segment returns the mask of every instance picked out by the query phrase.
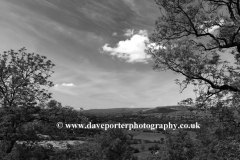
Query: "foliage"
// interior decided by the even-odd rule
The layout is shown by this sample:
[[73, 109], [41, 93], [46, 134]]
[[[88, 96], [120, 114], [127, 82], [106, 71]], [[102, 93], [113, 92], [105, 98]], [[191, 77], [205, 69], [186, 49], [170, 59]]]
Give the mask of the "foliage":
[[140, 152], [138, 148], [132, 148], [134, 154], [135, 153], [139, 153]]
[[148, 148], [149, 151], [156, 151], [160, 149], [160, 147], [156, 144]]
[[197, 160], [212, 159], [221, 160], [228, 159], [235, 160], [239, 159], [240, 144], [239, 141], [240, 137], [239, 135], [240, 129], [230, 126], [226, 126], [222, 123], [218, 122], [213, 123], [203, 122], [200, 129], [196, 133], [198, 137], [191, 137], [187, 130], [180, 130], [180, 133], [176, 135], [168, 135], [169, 140], [167, 144], [169, 152], [170, 157], [168, 158], [173, 159], [192, 159]]
[[118, 129], [110, 129], [106, 131], [101, 133], [100, 135], [96, 136], [96, 142], [100, 144], [101, 145], [101, 149], [105, 159], [110, 160], [114, 159], [115, 160], [132, 160], [137, 158], [133, 156], [133, 150], [129, 143], [129, 141], [130, 137], [128, 136], [124, 130]]
[[148, 156], [145, 160], [168, 160], [170, 159], [165, 156], [161, 154], [152, 154]]
[[168, 145], [169, 153], [170, 157], [169, 158], [173, 160], [177, 159], [179, 160], [192, 159], [196, 156], [198, 149], [198, 147], [199, 143], [194, 143], [194, 142], [189, 136], [187, 132], [183, 130], [182, 129], [178, 135], [172, 135], [167, 138], [169, 138]]
[[193, 105], [193, 99], [192, 98], [188, 98], [184, 100], [183, 100], [177, 104], [183, 105], [185, 105], [189, 106]]
[[[240, 90], [240, 66], [240, 44], [239, 40], [240, 20], [240, 16], [239, 1], [235, 0], [222, 0], [218, 1], [212, 0], [155, 0], [161, 12], [160, 16], [156, 22], [156, 27], [155, 31], [150, 37], [150, 42], [148, 45], [148, 53], [151, 54], [155, 62], [153, 69], [158, 70], [170, 70], [182, 75], [186, 78], [181, 81], [176, 79], [176, 83], [180, 85], [182, 92], [190, 83], [196, 87], [194, 91], [197, 93], [197, 103], [205, 103], [209, 98], [211, 103], [215, 104], [213, 99], [222, 99], [228, 95], [232, 98], [231, 104], [235, 106], [239, 106]], [[226, 61], [222, 60], [224, 54], [230, 58], [232, 54], [233, 60]]]
[[228, 126], [230, 125], [228, 124], [220, 123], [216, 123], [208, 124], [206, 123], [202, 125], [202, 127], [197, 134], [198, 143], [202, 145], [200, 146], [198, 150], [199, 150], [198, 157], [202, 158], [203, 159], [239, 159], [240, 143], [239, 144], [240, 135], [239, 137], [240, 129], [239, 127]]
[[46, 88], [54, 86], [52, 82], [48, 80], [53, 72], [51, 70], [54, 64], [44, 56], [32, 53], [26, 53], [26, 48], [21, 48], [18, 53], [11, 50], [0, 55], [0, 101], [1, 105], [0, 110], [0, 124], [1, 128], [0, 130], [1, 138], [6, 146], [5, 147], [3, 152], [10, 153], [12, 150], [17, 140], [37, 140], [34, 127], [35, 125], [35, 121], [40, 110], [37, 104], [46, 102], [50, 97], [51, 99], [51, 94], [47, 92]]
[[54, 149], [50, 144], [48, 148], [36, 145], [34, 146], [30, 146], [16, 145], [16, 147], [11, 153], [4, 157], [4, 160], [40, 160], [44, 159], [55, 160], [64, 160], [68, 159], [71, 160], [75, 159], [88, 160], [94, 160], [99, 159], [99, 160], [103, 159], [99, 145], [95, 143], [86, 143], [82, 144], [73, 146], [69, 145], [69, 148], [66, 150], [58, 149]]
[[54, 155], [54, 151], [52, 147], [50, 146], [47, 148], [40, 146], [32, 146], [20, 145], [16, 145], [14, 150], [5, 157], [4, 158], [4, 159], [9, 160], [30, 160], [46, 159], [50, 159], [50, 157]]
[[86, 117], [82, 114], [82, 112], [75, 110], [71, 107], [67, 106], [63, 108], [62, 104], [54, 100], [50, 100], [46, 105], [43, 105], [41, 110], [39, 113], [39, 118], [42, 122], [38, 123], [39, 130], [41, 130], [41, 134], [48, 135], [50, 135], [51, 139], [56, 139], [54, 140], [60, 139], [62, 140], [76, 137], [77, 134], [79, 130], [75, 129], [68, 129], [64, 127], [60, 129], [57, 128], [56, 125], [58, 122], [69, 123], [86, 123], [87, 121]]
[[[169, 70], [182, 75], [186, 79], [175, 81], [181, 87], [181, 92], [191, 84], [195, 87], [194, 91], [196, 95], [195, 103], [191, 98], [182, 101], [181, 104], [198, 107], [200, 109], [207, 109], [218, 120], [213, 124], [201, 124], [201, 129], [197, 132], [198, 136], [195, 140], [191, 139], [183, 132], [175, 138], [172, 134], [169, 138], [169, 150], [170, 159], [239, 159], [239, 127], [234, 127], [235, 119], [233, 109], [238, 112], [239, 117], [240, 97], [240, 33], [240, 1], [235, 0], [155, 0], [160, 10], [160, 16], [156, 22], [155, 32], [150, 36], [150, 40], [147, 51], [152, 56], [154, 62], [153, 68], [157, 71], [164, 71]], [[191, 108], [192, 111], [197, 108]]]
[[63, 160], [67, 159], [71, 160], [75, 159], [88, 160], [98, 160], [96, 159], [102, 160], [103, 158], [103, 157], [102, 153], [100, 149], [100, 145], [94, 142], [90, 142], [88, 143], [81, 144], [77, 145], [72, 146], [74, 147], [69, 147], [69, 149], [67, 150], [59, 150], [55, 151], [53, 157], [52, 155], [51, 160]]
[[[54, 149], [53, 146], [43, 147], [37, 144], [46, 137], [52, 140], [72, 139], [76, 139], [79, 131], [65, 128], [59, 129], [55, 126], [57, 122], [68, 123], [87, 123], [88, 121], [84, 114], [82, 109], [78, 111], [69, 106], [64, 107], [58, 102], [54, 100], [47, 101], [51, 98], [51, 94], [47, 92], [47, 88], [52, 87], [53, 83], [47, 79], [54, 73], [51, 70], [54, 65], [51, 61], [46, 59], [46, 57], [31, 53], [26, 53], [26, 49], [22, 48], [18, 53], [11, 50], [0, 55], [0, 127], [1, 125], [0, 134], [0, 159], [12, 160], [43, 159], [56, 159], [60, 160], [71, 159], [80, 159], [84, 160], [99, 159], [109, 160], [113, 159], [126, 160], [130, 160], [137, 159], [133, 156], [133, 152], [139, 152], [139, 150], [132, 148], [129, 143], [129, 136], [123, 131], [119, 129], [106, 131], [102, 133], [90, 142], [73, 146], [67, 144], [67, 150]], [[99, 122], [96, 118], [94, 122]], [[97, 130], [92, 133], [93, 134], [97, 133]], [[20, 140], [23, 144], [18, 144]]]

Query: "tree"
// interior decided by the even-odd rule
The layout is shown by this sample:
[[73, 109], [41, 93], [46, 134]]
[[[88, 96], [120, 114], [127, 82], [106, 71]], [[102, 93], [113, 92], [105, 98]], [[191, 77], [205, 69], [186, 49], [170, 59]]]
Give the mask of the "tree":
[[183, 100], [177, 104], [187, 106], [192, 106], [193, 104], [193, 99], [192, 98], [188, 98], [184, 100]]
[[[153, 68], [157, 71], [164, 71], [169, 70], [184, 76], [183, 80], [176, 80], [176, 83], [180, 85], [181, 93], [189, 84], [195, 87], [194, 91], [197, 96], [193, 104], [202, 109], [202, 107], [216, 110], [221, 113], [220, 119], [228, 118], [232, 121], [232, 111], [229, 109], [235, 108], [239, 110], [240, 104], [240, 33], [240, 0], [155, 0], [161, 12], [160, 16], [156, 22], [156, 28], [153, 34], [149, 37], [150, 41], [147, 45], [148, 47], [147, 51], [152, 57], [154, 61]], [[198, 137], [196, 141], [183, 137], [179, 137], [172, 141], [170, 139], [171, 147], [170, 145], [172, 159], [185, 159], [185, 157], [203, 159], [232, 159], [236, 158], [239, 151], [236, 146], [240, 146], [238, 142], [240, 132], [239, 128], [232, 127], [231, 122], [218, 122], [217, 128], [212, 125], [207, 127], [206, 132], [202, 128], [197, 133], [203, 135]], [[185, 145], [186, 140], [193, 146], [189, 148]], [[224, 146], [226, 146], [228, 151], [224, 151]], [[185, 152], [183, 152], [183, 146], [185, 146]], [[189, 102], [188, 100], [183, 102]]]
[[65, 159], [72, 160], [78, 159], [85, 160], [103, 160], [103, 155], [101, 152], [100, 145], [94, 142], [87, 142], [89, 143], [77, 144], [73, 145], [75, 146], [69, 147], [73, 149], [62, 150], [58, 150], [53, 153], [55, 154], [52, 154], [50, 159], [53, 160], [67, 160]]
[[[150, 40], [147, 51], [153, 58], [155, 62], [153, 68], [158, 71], [166, 70], [170, 70], [183, 75], [185, 79], [181, 81], [176, 79], [176, 83], [180, 85], [182, 91], [190, 84], [196, 86], [195, 92], [198, 93], [197, 102], [214, 102], [213, 99], [220, 100], [229, 95], [231, 101], [231, 105], [238, 106], [240, 97], [240, 66], [240, 37], [239, 33], [240, 29], [240, 2], [236, 0], [160, 0], [155, 0], [160, 9], [161, 13], [160, 16], [156, 22], [156, 28], [154, 33], [150, 36]], [[222, 55], [234, 56], [234, 64], [222, 59]]]
[[51, 70], [54, 64], [44, 56], [32, 53], [26, 53], [26, 48], [21, 48], [18, 53], [13, 50], [7, 51], [0, 55], [0, 122], [0, 137], [1, 141], [4, 145], [4, 152], [8, 154], [12, 151], [15, 145], [17, 140], [36, 140], [36, 132], [34, 127], [38, 118], [38, 114], [41, 109], [38, 104], [47, 102], [51, 97], [51, 93], [48, 93], [47, 88], [52, 87], [53, 83], [47, 79], [54, 73]]
[[101, 133], [100, 135], [96, 136], [96, 142], [101, 145], [102, 154], [104, 155], [104, 159], [110, 160], [114, 159], [115, 160], [133, 160], [137, 158], [133, 156], [133, 150], [129, 143], [129, 138], [125, 131], [120, 129], [110, 129], [106, 131]]
[[179, 159], [177, 160], [193, 159], [197, 157], [198, 156], [197, 153], [199, 152], [197, 152], [200, 145], [198, 141], [193, 141], [189, 136], [187, 132], [188, 131], [180, 130], [179, 134], [175, 135], [168, 135], [169, 142], [167, 143], [169, 155], [169, 159], [174, 159], [172, 160]]
[[56, 101], [57, 100], [51, 100], [45, 105], [44, 106], [39, 113], [39, 118], [42, 122], [38, 124], [39, 129], [41, 132], [41, 134], [48, 135], [53, 139], [62, 139], [60, 140], [72, 138], [70, 139], [76, 139], [76, 133], [80, 131], [77, 129], [68, 129], [64, 127], [60, 129], [56, 127], [57, 122], [61, 122], [64, 124], [78, 123], [82, 123], [86, 124], [88, 122], [86, 117], [84, 116], [82, 112], [78, 111], [73, 108], [69, 106], [67, 106], [63, 107], [61, 103]]

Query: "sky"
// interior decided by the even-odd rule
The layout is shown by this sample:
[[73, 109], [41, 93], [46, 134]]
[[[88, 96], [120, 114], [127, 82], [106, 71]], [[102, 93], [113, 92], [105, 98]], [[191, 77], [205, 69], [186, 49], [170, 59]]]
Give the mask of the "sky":
[[54, 99], [65, 105], [71, 106], [77, 109], [81, 107], [85, 109], [114, 108], [150, 108], [167, 105], [175, 105], [182, 100], [190, 97], [194, 98], [193, 88], [189, 87], [182, 93], [180, 93], [180, 88], [173, 80], [183, 78], [182, 76], [169, 71], [165, 72], [157, 72], [152, 69], [153, 62], [150, 57], [144, 52], [145, 48], [145, 43], [153, 32], [155, 27], [155, 23], [160, 13], [158, 7], [153, 0], [0, 0], [0, 52], [6, 51], [11, 49], [18, 50], [25, 46], [28, 52], [43, 55], [49, 59], [56, 65], [53, 69], [55, 72], [50, 79], [56, 85], [49, 89]]

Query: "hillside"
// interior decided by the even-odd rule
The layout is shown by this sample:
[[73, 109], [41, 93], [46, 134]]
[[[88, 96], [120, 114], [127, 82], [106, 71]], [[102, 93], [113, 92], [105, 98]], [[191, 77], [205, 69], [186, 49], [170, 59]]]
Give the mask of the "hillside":
[[113, 108], [109, 109], [92, 109], [83, 111], [86, 113], [93, 114], [114, 114], [129, 113], [137, 113], [142, 111], [146, 109], [149, 109], [147, 108]]
[[90, 114], [119, 114], [138, 113], [143, 114], [160, 113], [169, 113], [179, 111], [186, 111], [187, 109], [187, 107], [185, 106], [176, 105], [174, 106], [160, 106], [153, 108], [120, 108], [102, 109], [94, 109], [86, 110], [83, 112]]

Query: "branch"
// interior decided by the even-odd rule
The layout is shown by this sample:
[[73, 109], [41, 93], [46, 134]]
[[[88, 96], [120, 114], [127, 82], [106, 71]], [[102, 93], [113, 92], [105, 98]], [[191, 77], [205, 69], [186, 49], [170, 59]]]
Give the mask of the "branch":
[[235, 40], [236, 34], [237, 36], [240, 30], [240, 26], [238, 29], [233, 35], [231, 42], [234, 43], [234, 38]]
[[237, 1], [236, 5], [239, 16], [240, 16], [240, 5], [239, 0], [237, 0]]
[[[199, 75], [190, 75], [180, 70], [173, 68], [171, 65], [167, 64], [166, 64], [169, 69], [177, 73], [180, 73], [189, 79], [196, 80], [203, 80], [203, 81], [208, 83], [213, 89], [225, 90], [236, 92], [240, 92], [240, 89], [237, 88], [229, 85], [222, 85], [220, 86], [215, 84], [210, 80], [203, 77]], [[161, 63], [161, 60], [160, 62], [159, 57], [157, 57], [154, 53], [150, 51], [151, 54], [156, 58], [158, 63]]]
[[232, 4], [231, 0], [229, 1], [231, 2], [227, 3], [226, 4], [230, 14], [230, 18], [234, 21], [236, 21], [236, 17], [235, 17], [231, 6]]

